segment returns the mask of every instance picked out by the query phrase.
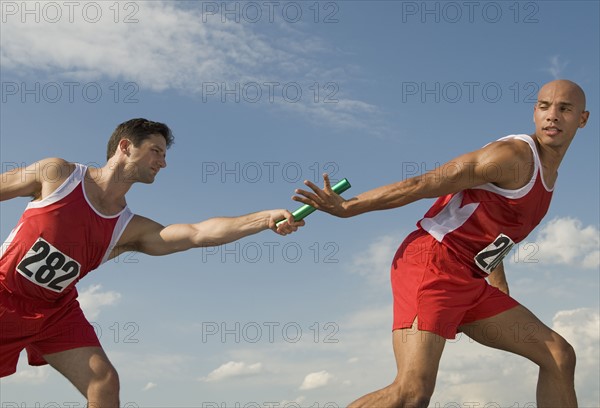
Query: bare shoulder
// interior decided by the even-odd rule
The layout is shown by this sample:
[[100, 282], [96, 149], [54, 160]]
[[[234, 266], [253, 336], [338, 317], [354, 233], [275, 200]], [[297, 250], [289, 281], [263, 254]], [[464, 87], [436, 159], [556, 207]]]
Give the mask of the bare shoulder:
[[505, 162], [513, 163], [518, 161], [527, 162], [533, 162], [533, 157], [530, 146], [527, 142], [519, 139], [508, 139], [506, 140], [501, 140], [493, 142], [482, 148], [489, 156]]
[[507, 139], [493, 142], [481, 149], [490, 167], [487, 171], [495, 173], [497, 177], [492, 182], [501, 188], [510, 189], [517, 189], [523, 187], [530, 179], [534, 170], [534, 157], [530, 145], [525, 141], [518, 139]]
[[52, 157], [50, 158], [43, 159], [33, 164], [34, 168], [33, 171], [40, 186], [39, 195], [33, 198], [38, 199], [42, 199], [51, 194], [71, 175], [75, 168], [75, 164], [67, 161], [61, 158]]
[[75, 164], [60, 158], [52, 157], [43, 159], [33, 164], [36, 166], [35, 171], [43, 182], [50, 182], [52, 183], [65, 181], [75, 169]]
[[25, 167], [21, 167], [10, 170], [2, 174], [2, 182], [0, 185], [0, 201], [11, 199], [17, 197], [32, 197], [36, 200], [42, 199], [53, 192], [73, 171], [75, 165], [63, 159], [57, 158], [44, 158]]

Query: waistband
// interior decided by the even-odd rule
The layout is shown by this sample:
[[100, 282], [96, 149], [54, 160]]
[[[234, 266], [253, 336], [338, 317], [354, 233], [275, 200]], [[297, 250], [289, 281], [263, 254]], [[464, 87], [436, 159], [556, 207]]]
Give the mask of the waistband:
[[0, 307], [8, 310], [12, 312], [16, 312], [20, 314], [24, 317], [35, 318], [46, 316], [53, 313], [73, 301], [77, 298], [77, 290], [72, 290], [67, 294], [54, 302], [50, 302], [38, 299], [24, 297], [12, 292], [0, 282]]

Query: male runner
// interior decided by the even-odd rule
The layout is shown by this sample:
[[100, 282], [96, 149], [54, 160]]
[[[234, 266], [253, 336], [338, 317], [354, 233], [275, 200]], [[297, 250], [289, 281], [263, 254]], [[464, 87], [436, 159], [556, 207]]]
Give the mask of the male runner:
[[[502, 259], [514, 244], [524, 239], [546, 214], [557, 177], [557, 169], [578, 129], [585, 126], [589, 116], [585, 108], [585, 95], [581, 88], [569, 80], [556, 80], [540, 88], [534, 111], [535, 134], [531, 135], [511, 135], [473, 152], [465, 154], [426, 174], [374, 189], [347, 200], [333, 193], [328, 177], [324, 174], [324, 190], [306, 180], [313, 192], [297, 189], [294, 199], [340, 217], [349, 217], [371, 211], [400, 207], [423, 198], [439, 198], [418, 223], [419, 228], [405, 239], [393, 259], [391, 277], [394, 301], [393, 343], [398, 372], [393, 384], [355, 400], [349, 407], [427, 407], [433, 392], [440, 359], [446, 339], [453, 339], [459, 330], [482, 344], [522, 355], [540, 366], [537, 393], [538, 407], [577, 407], [574, 385], [575, 354], [573, 348], [560, 336], [545, 325], [533, 314], [509, 296]], [[485, 327], [490, 324], [499, 329], [499, 338], [492, 340], [485, 337]], [[535, 327], [536, 331], [518, 329]]]
[[[107, 151], [107, 162], [103, 168], [94, 168], [56, 158], [49, 158], [1, 175], [0, 201], [27, 196], [34, 197], [0, 251], [0, 378], [15, 372], [19, 354], [25, 347], [31, 365], [49, 364], [65, 376], [87, 399], [90, 407], [119, 407], [119, 382], [117, 373], [104, 352], [92, 327], [85, 318], [77, 300], [75, 284], [89, 272], [108, 260], [126, 251], [136, 251], [151, 255], [164, 255], [197, 247], [221, 245], [267, 229], [286, 236], [305, 223], [295, 221], [288, 210], [271, 210], [230, 218], [214, 218], [195, 224], [177, 224], [166, 226], [132, 213], [126, 203], [125, 195], [135, 182], [152, 183], [160, 169], [166, 167], [166, 152], [173, 142], [171, 131], [166, 125], [144, 119], [133, 119], [119, 125], [109, 140]], [[288, 221], [276, 228], [276, 222], [284, 218]]]

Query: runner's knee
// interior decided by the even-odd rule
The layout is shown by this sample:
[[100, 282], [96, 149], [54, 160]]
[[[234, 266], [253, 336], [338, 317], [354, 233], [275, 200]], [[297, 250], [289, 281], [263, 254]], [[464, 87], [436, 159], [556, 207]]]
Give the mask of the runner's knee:
[[552, 355], [555, 365], [559, 372], [564, 373], [571, 373], [575, 371], [576, 357], [574, 349], [566, 340], [557, 334], [554, 334], [554, 340], [549, 345], [550, 352]]
[[433, 386], [427, 381], [413, 378], [408, 381], [395, 383], [398, 399], [398, 403], [396, 406], [399, 408], [427, 408], [429, 404], [431, 396], [433, 393]]
[[101, 396], [105, 397], [112, 396], [116, 399], [118, 399], [120, 388], [120, 383], [117, 371], [112, 366], [108, 366], [94, 373], [96, 374], [90, 383], [88, 390], [88, 399], [92, 398], [96, 398], [96, 396]]

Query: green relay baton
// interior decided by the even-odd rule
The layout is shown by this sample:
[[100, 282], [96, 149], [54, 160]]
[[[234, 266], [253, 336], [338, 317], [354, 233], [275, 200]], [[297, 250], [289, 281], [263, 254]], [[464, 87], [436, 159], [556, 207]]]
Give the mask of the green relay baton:
[[[315, 211], [317, 209], [307, 204], [305, 204], [293, 212], [292, 215], [295, 221], [299, 221]], [[345, 178], [336, 183], [332, 188], [333, 192], [339, 195], [343, 192], [349, 189], [351, 186], [348, 180]], [[288, 221], [284, 219], [276, 223], [277, 228], [281, 223]]]

